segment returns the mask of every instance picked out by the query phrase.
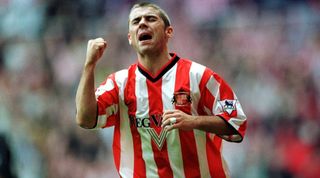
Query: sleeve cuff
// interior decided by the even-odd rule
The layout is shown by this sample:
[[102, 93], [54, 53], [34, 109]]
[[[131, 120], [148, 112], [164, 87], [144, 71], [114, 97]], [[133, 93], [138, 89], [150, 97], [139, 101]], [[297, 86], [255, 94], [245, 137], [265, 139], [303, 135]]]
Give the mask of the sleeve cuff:
[[234, 130], [236, 134], [228, 135], [218, 135], [218, 136], [227, 141], [232, 142], [240, 142], [238, 143], [242, 142], [243, 138], [243, 134], [242, 136], [241, 133], [229, 122], [228, 122], [227, 118], [226, 118], [221, 115], [215, 115], [219, 117], [224, 121], [225, 121], [225, 122], [229, 128]]

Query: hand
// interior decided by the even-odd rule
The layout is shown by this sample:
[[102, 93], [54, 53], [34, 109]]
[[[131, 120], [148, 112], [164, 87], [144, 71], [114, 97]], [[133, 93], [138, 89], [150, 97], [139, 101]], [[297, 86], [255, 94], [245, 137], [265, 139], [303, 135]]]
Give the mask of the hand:
[[165, 111], [163, 115], [163, 118], [161, 127], [163, 127], [168, 131], [175, 129], [190, 130], [194, 129], [195, 127], [195, 120], [196, 122], [195, 116], [189, 115], [179, 110], [168, 110], [170, 111]]
[[87, 49], [86, 60], [86, 64], [94, 64], [94, 66], [99, 59], [100, 59], [104, 52], [107, 47], [107, 42], [102, 38], [95, 38], [97, 39], [92, 39], [88, 41]]

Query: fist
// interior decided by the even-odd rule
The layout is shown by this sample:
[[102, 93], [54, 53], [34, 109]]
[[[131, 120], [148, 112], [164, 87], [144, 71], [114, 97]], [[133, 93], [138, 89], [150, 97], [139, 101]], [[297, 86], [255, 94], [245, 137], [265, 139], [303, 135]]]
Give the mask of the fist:
[[104, 52], [107, 47], [107, 42], [102, 38], [95, 38], [97, 39], [92, 39], [88, 41], [87, 50], [86, 59], [86, 63], [89, 64], [94, 64], [100, 59]]

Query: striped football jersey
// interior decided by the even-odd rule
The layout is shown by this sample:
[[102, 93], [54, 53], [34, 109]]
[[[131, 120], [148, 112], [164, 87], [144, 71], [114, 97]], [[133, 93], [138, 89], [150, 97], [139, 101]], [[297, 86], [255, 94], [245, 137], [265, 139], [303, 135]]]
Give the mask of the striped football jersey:
[[[116, 168], [120, 176], [124, 178], [174, 178], [191, 178], [200, 177], [205, 178], [212, 177], [219, 178], [228, 177], [228, 170], [222, 156], [222, 139], [236, 143], [242, 141], [246, 130], [246, 117], [236, 96], [228, 84], [217, 74], [207, 67], [186, 59], [179, 58], [176, 54], [172, 53], [172, 58], [156, 75], [152, 75], [139, 63], [131, 65], [128, 69], [112, 73], [95, 91], [98, 107], [97, 128], [114, 127], [113, 151]], [[168, 132], [161, 127], [163, 111], [177, 109], [191, 115], [217, 115], [223, 119], [238, 132], [234, 135], [218, 135], [199, 130], [184, 131], [177, 129]]]

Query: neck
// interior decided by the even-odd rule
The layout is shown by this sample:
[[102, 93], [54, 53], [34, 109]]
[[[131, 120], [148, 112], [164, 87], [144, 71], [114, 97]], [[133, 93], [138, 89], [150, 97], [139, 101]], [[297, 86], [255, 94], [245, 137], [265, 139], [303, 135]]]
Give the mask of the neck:
[[171, 58], [168, 51], [166, 50], [165, 50], [160, 53], [144, 54], [137, 54], [138, 56], [138, 60], [140, 64], [144, 67], [152, 74], [156, 74]]

